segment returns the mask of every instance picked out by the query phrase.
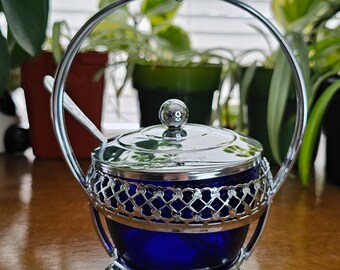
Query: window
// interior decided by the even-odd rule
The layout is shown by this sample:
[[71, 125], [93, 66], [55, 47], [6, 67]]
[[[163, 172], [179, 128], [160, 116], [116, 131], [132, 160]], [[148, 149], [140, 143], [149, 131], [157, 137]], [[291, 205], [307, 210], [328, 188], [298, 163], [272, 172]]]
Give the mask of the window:
[[[190, 34], [192, 39], [192, 43], [195, 48], [202, 49], [210, 47], [216, 47], [229, 48], [236, 52], [238, 51], [256, 47], [260, 49], [267, 50], [267, 46], [265, 40], [249, 25], [257, 23], [255, 19], [238, 8], [219, 0], [185, 0], [178, 16], [176, 22], [184, 27]], [[137, 94], [130, 85], [123, 92], [119, 100], [119, 110], [109, 79], [108, 79], [104, 104], [103, 129], [120, 128], [134, 128], [138, 127], [138, 111]], [[49, 25], [49, 34], [51, 31], [51, 25], [56, 21], [65, 20], [72, 28], [74, 34], [83, 24], [87, 19], [97, 11], [97, 4], [98, 0], [51, 0], [51, 9]], [[250, 0], [244, 1], [259, 11], [267, 17], [271, 17], [270, 6], [270, 0]]]

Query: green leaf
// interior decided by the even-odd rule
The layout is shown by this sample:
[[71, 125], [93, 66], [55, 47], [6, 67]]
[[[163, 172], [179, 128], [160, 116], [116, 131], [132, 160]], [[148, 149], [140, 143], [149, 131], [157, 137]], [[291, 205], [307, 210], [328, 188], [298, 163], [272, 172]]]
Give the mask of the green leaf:
[[321, 126], [322, 120], [324, 116], [328, 105], [337, 91], [340, 89], [340, 80], [337, 80], [325, 90], [315, 104], [311, 112], [308, 120], [304, 138], [301, 148], [299, 156], [298, 163], [300, 179], [303, 185], [308, 185], [310, 177], [313, 156], [315, 144], [317, 140], [318, 134]]
[[325, 25], [321, 25], [317, 30], [316, 42], [311, 47], [310, 52], [311, 50], [311, 61], [317, 71], [323, 73], [327, 72], [331, 70], [340, 70], [340, 25], [333, 29], [328, 29]]
[[51, 46], [53, 57], [56, 63], [59, 63], [61, 60], [63, 53], [63, 48], [60, 42], [61, 34], [61, 29], [63, 26], [67, 26], [66, 22], [64, 21], [58, 21], [53, 24], [52, 33], [52, 46]]
[[16, 43], [12, 49], [10, 53], [11, 57], [11, 68], [15, 68], [21, 65], [28, 57], [29, 56], [27, 52], [23, 50], [21, 46], [20, 46]]
[[11, 31], [8, 31], [7, 35], [7, 39], [8, 47], [10, 55], [11, 61], [11, 68], [15, 68], [21, 65], [26, 58], [27, 60], [28, 55], [26, 51], [17, 43], [13, 36]]
[[41, 49], [41, 46], [45, 39], [48, 16], [49, 2], [48, 0], [1, 0], [4, 11], [9, 27], [12, 32], [14, 37], [20, 46], [32, 56], [36, 55]]
[[173, 0], [144, 0], [142, 3], [141, 10], [141, 14], [142, 14], [148, 17], [150, 21], [152, 26], [171, 23], [172, 20], [176, 14], [177, 11], [181, 4], [181, 3], [178, 2]]
[[311, 95], [309, 98], [308, 104], [308, 108], [311, 109], [313, 104], [315, 103], [315, 99], [317, 98], [318, 91], [321, 85], [324, 81], [330, 77], [338, 75], [339, 69], [337, 70], [333, 70], [321, 75], [321, 76], [317, 74], [318, 75], [317, 78], [313, 84], [311, 88]]
[[[126, 5], [116, 10], [109, 15], [105, 17], [103, 21], [100, 23], [110, 22], [114, 21], [127, 23], [127, 22], [129, 15], [128, 9], [128, 5]], [[98, 6], [99, 9], [102, 9], [107, 6], [115, 2], [117, 2], [117, 0], [100, 0]]]
[[291, 74], [288, 62], [285, 57], [281, 49], [278, 53], [275, 66], [272, 77], [269, 93], [268, 101], [267, 116], [268, 136], [273, 156], [278, 163], [282, 162], [281, 161], [280, 152], [280, 143], [279, 139], [280, 131], [290, 89], [291, 81]]
[[304, 39], [304, 35], [302, 33], [298, 32], [293, 32], [288, 34], [291, 36], [287, 39], [292, 41], [291, 42], [291, 47], [293, 51], [299, 65], [301, 69], [306, 87], [307, 92], [307, 96], [308, 98], [311, 94], [310, 79], [311, 81], [311, 70], [309, 64], [309, 50], [307, 45]]
[[284, 28], [286, 32], [290, 31], [303, 32], [305, 33], [313, 31], [315, 27], [321, 23], [321, 22], [326, 21], [335, 15], [339, 10], [339, 0], [329, 0], [325, 1], [319, 0], [272, 0], [272, 10], [275, 18], [278, 23]]
[[2, 95], [3, 91], [4, 91], [8, 81], [9, 73], [11, 64], [10, 61], [10, 56], [6, 40], [2, 34], [0, 29], [0, 60], [1, 58], [0, 65], [0, 96]]
[[115, 2], [117, 2], [117, 0], [99, 0], [98, 3], [98, 8], [101, 9], [102, 9], [107, 6]]
[[243, 110], [246, 103], [247, 98], [251, 83], [253, 79], [257, 68], [256, 63], [255, 61], [253, 64], [246, 69], [243, 76], [242, 75], [242, 80], [240, 84], [240, 100], [239, 111], [238, 122], [237, 126], [238, 130], [243, 131], [245, 124], [245, 122]]
[[[284, 116], [287, 102], [291, 89], [291, 82], [292, 80], [291, 69], [286, 58], [281, 50], [280, 50], [277, 57], [269, 92], [268, 108], [267, 115], [268, 136], [273, 156], [278, 163], [281, 163], [280, 148], [280, 133], [282, 129]], [[289, 32], [286, 37], [294, 53], [303, 74], [304, 79], [308, 96], [311, 96], [310, 79], [310, 71], [308, 53], [308, 48], [301, 33], [293, 32]]]
[[306, 15], [311, 7], [318, 2], [320, 1], [318, 0], [273, 0], [272, 3], [272, 8], [275, 19], [287, 30], [290, 26], [292, 24], [298, 20]]
[[162, 28], [157, 34], [157, 36], [163, 39], [163, 40], [167, 42], [168, 46], [167, 46], [170, 50], [175, 52], [187, 50], [190, 50], [191, 45], [190, 44], [190, 40], [188, 34], [181, 28], [177, 26], [171, 25], [170, 26]]

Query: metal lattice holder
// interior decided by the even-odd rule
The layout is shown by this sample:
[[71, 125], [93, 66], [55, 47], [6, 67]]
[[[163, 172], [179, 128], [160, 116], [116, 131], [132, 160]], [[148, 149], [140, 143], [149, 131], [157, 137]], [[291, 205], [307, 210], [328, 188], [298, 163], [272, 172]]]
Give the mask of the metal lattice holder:
[[264, 159], [260, 166], [261, 172], [259, 178], [251, 180], [245, 183], [232, 186], [206, 187], [199, 188], [185, 187], [158, 186], [154, 184], [146, 184], [120, 179], [95, 168], [94, 163], [91, 167], [87, 179], [87, 188], [92, 200], [93, 205], [107, 216], [124, 224], [135, 227], [164, 231], [199, 232], [211, 232], [236, 228], [243, 224], [248, 224], [261, 216], [272, 193], [273, 184], [268, 162]]
[[85, 39], [99, 23], [112, 12], [132, 1], [128, 0], [120, 0], [108, 6], [101, 10], [85, 23], [72, 40], [63, 57], [57, 71], [54, 86], [52, 109], [53, 120], [57, 139], [61, 147], [64, 156], [75, 177], [81, 185], [88, 196], [92, 218], [99, 237], [107, 253], [113, 258], [113, 262], [107, 269], [121, 270], [126, 269], [140, 269], [127, 265], [124, 261], [107, 234], [102, 223], [102, 216], [117, 226], [123, 226], [163, 233], [195, 234], [199, 236], [211, 233], [229, 231], [247, 226], [253, 222], [257, 222], [253, 235], [243, 248], [240, 248], [235, 258], [226, 268], [231, 269], [238, 269], [243, 261], [249, 257], [260, 237], [264, 228], [271, 202], [273, 198], [283, 183], [291, 169], [296, 158], [302, 139], [306, 123], [307, 111], [306, 93], [302, 74], [293, 53], [277, 29], [261, 14], [251, 7], [237, 0], [228, 0], [224, 1], [245, 11], [260, 21], [278, 42], [288, 61], [292, 72], [296, 90], [297, 112], [295, 129], [289, 149], [280, 169], [273, 179], [271, 175], [268, 162], [264, 159], [259, 163], [257, 176], [244, 183], [228, 185], [218, 184], [211, 186], [192, 186], [184, 184], [176, 185], [157, 185], [157, 183], [145, 183], [131, 180], [111, 174], [109, 170], [100, 167], [96, 162], [92, 162], [88, 174], [84, 174], [75, 156], [69, 141], [64, 122], [63, 100], [66, 80], [73, 60]]

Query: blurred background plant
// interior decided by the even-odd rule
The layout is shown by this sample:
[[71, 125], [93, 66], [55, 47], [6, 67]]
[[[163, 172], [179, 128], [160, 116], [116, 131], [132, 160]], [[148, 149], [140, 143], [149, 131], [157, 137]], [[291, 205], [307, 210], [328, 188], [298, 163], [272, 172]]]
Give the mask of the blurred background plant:
[[[272, 5], [273, 13], [276, 20], [285, 31], [285, 35], [298, 59], [303, 72], [307, 89], [308, 101], [308, 108], [310, 113], [307, 125], [305, 138], [300, 152], [298, 165], [300, 178], [303, 184], [307, 185], [309, 181], [312, 169], [312, 165], [315, 152], [320, 134], [321, 123], [326, 111], [327, 106], [339, 88], [339, 80], [335, 80], [333, 84], [320, 93], [320, 88], [321, 84], [331, 77], [339, 74], [340, 68], [340, 32], [339, 16], [340, 6], [338, 1], [334, 0], [307, 0], [303, 1], [273, 0]], [[277, 138], [282, 126], [282, 117], [289, 92], [288, 82], [284, 88], [284, 82], [291, 76], [286, 73], [288, 68], [287, 63], [275, 69], [272, 84], [273, 90], [270, 90], [269, 104], [268, 113], [269, 137], [275, 158], [279, 161], [278, 150], [279, 144]], [[282, 106], [282, 110], [278, 110], [278, 106]], [[274, 91], [275, 88], [281, 91]]]
[[20, 86], [20, 65], [30, 56], [32, 57], [36, 55], [41, 51], [41, 47], [45, 39], [48, 19], [49, 5], [49, 0], [29, 0], [25, 1], [15, 0], [0, 0], [0, 13], [4, 14], [7, 25], [7, 29], [0, 29], [0, 95], [6, 90], [12, 90]]
[[17, 107], [12, 97], [14, 90], [21, 86], [21, 65], [27, 58], [35, 56], [40, 53], [42, 45], [45, 39], [49, 12], [49, 0], [30, 0], [26, 1], [14, 0], [0, 0], [0, 97], [0, 152], [17, 153], [25, 151], [30, 144], [30, 139], [28, 130], [21, 125], [21, 119], [18, 115]]
[[[229, 65], [228, 75], [230, 80], [230, 88], [229, 95], [221, 110], [220, 121], [221, 125], [236, 128], [239, 132], [248, 133], [256, 138], [258, 132], [252, 130], [251, 125], [260, 127], [259, 129], [268, 130], [264, 138], [264, 143], [266, 155], [273, 156], [271, 161], [280, 165], [288, 148], [295, 124], [296, 105], [294, 87], [290, 67], [282, 51], [272, 45], [272, 40], [268, 39], [268, 33], [255, 26], [251, 26], [267, 41], [268, 53], [254, 49], [244, 51], [233, 57]], [[340, 66], [340, 37], [339, 14], [340, 6], [337, 0], [272, 0], [271, 7], [275, 22], [291, 47], [301, 67], [307, 89], [309, 117], [306, 133], [301, 150], [298, 163], [300, 179], [304, 185], [308, 184], [312, 170], [312, 166], [319, 140], [322, 120], [329, 104], [339, 87], [339, 80], [335, 78], [327, 89], [320, 91], [321, 86], [330, 78], [339, 76]], [[237, 111], [237, 121], [233, 117], [233, 113], [228, 103], [229, 97], [236, 86], [239, 86], [239, 107]], [[244, 61], [249, 55], [259, 52], [262, 56], [262, 60]], [[254, 109], [250, 108], [250, 98], [257, 91]], [[263, 114], [267, 117], [266, 123], [262, 125]], [[262, 116], [256, 117], [253, 116], [261, 110]], [[255, 82], [257, 76], [261, 76], [260, 82]], [[265, 77], [269, 77], [270, 82], [265, 82]], [[255, 119], [255, 123], [250, 123], [251, 119]], [[266, 100], [261, 103], [262, 98]], [[267, 86], [269, 90], [264, 90]]]
[[[181, 28], [172, 24], [173, 19], [181, 3], [174, 1], [145, 0], [132, 5], [126, 5], [105, 18], [94, 30], [89, 37], [87, 46], [90, 48], [103, 47], [110, 52], [112, 56], [112, 60], [107, 70], [115, 89], [118, 98], [121, 94], [132, 74], [135, 62], [139, 59], [145, 59], [149, 61], [160, 62], [170, 62], [175, 51], [190, 49], [190, 41], [186, 32]], [[101, 9], [113, 3], [117, 0], [100, 0], [98, 6]], [[123, 69], [127, 71], [121, 84], [119, 79], [120, 73], [115, 71]]]
[[[208, 63], [220, 65], [224, 67], [221, 77], [220, 89], [224, 80], [226, 67], [232, 58], [232, 53], [228, 49], [222, 48], [215, 48], [204, 50], [196, 50], [192, 47], [189, 35], [183, 28], [174, 23], [174, 20], [177, 15], [182, 4], [181, 2], [170, 0], [144, 0], [139, 2], [127, 5], [117, 10], [103, 20], [94, 30], [91, 34], [86, 45], [89, 48], [102, 47], [109, 51], [111, 55], [111, 60], [105, 71], [109, 79], [112, 84], [118, 100], [122, 92], [130, 80], [135, 69], [135, 64], [144, 65], [149, 65], [153, 67], [161, 66], [184, 67], [202, 66]], [[115, 0], [99, 0], [99, 10], [117, 1]], [[119, 102], [117, 102], [117, 110], [119, 113]]]

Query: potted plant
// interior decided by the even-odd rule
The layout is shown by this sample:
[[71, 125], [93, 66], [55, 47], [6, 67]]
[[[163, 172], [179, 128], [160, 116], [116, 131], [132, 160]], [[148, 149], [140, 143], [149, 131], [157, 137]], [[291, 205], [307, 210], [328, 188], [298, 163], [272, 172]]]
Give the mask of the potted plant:
[[[333, 80], [333, 85], [322, 94], [318, 94], [321, 83], [331, 76], [337, 74], [339, 70], [339, 42], [337, 34], [339, 26], [329, 29], [327, 23], [340, 10], [337, 1], [322, 1], [318, 0], [300, 1], [288, 1], [272, 0], [272, 6], [274, 17], [283, 29], [286, 37], [297, 57], [304, 75], [309, 101], [309, 108], [311, 115], [308, 122], [305, 139], [302, 146], [298, 164], [300, 177], [303, 184], [307, 184], [310, 176], [311, 166], [315, 152], [314, 147], [320, 135], [320, 123], [329, 102], [338, 88], [336, 80]], [[268, 131], [268, 142], [274, 161], [280, 163], [286, 150], [279, 150], [284, 144], [279, 137], [286, 138], [290, 141], [295, 119], [295, 106], [293, 102], [291, 78], [289, 65], [280, 50], [273, 53], [268, 59], [273, 60], [273, 69], [270, 80], [269, 87], [265, 87], [268, 94], [266, 113], [267, 117], [266, 127]], [[248, 67], [245, 73], [249, 76], [244, 76], [241, 88], [241, 107], [250, 95], [249, 87], [253, 82], [257, 71], [261, 72], [261, 68]], [[249, 117], [255, 117], [251, 112]]]
[[[298, 165], [301, 179], [303, 184], [308, 184], [312, 163], [316, 153], [314, 147], [320, 135], [320, 124], [327, 106], [338, 88], [338, 81], [333, 79], [333, 85], [322, 94], [318, 94], [320, 86], [326, 79], [339, 73], [339, 51], [338, 26], [330, 30], [326, 23], [338, 13], [339, 6], [336, 0], [327, 1], [313, 0], [300, 1], [272, 0], [272, 7], [274, 17], [283, 29], [286, 38], [295, 53], [301, 66], [307, 88], [311, 115], [308, 122], [305, 139], [301, 149]], [[269, 58], [265, 57], [267, 63], [268, 59], [272, 61], [268, 71], [268, 66], [263, 65], [259, 68], [257, 62], [245, 69], [237, 65], [238, 74], [244, 74], [237, 79], [241, 82], [240, 92], [241, 98], [241, 106], [247, 103], [253, 94], [258, 90], [269, 97], [263, 96], [265, 109], [262, 113], [267, 115], [267, 121], [262, 125], [261, 130], [267, 130], [268, 134], [264, 135], [264, 140], [260, 139], [261, 142], [265, 141], [264, 146], [270, 149], [270, 156], [274, 162], [280, 163], [288, 147], [295, 123], [295, 111], [294, 94], [289, 66], [287, 61], [280, 50], [276, 50]], [[263, 119], [254, 117], [259, 110], [259, 96], [254, 110], [248, 107], [249, 121], [253, 119]], [[263, 76], [259, 86], [255, 84], [258, 73], [266, 73], [270, 78], [265, 88]], [[255, 122], [255, 126], [260, 127], [259, 122]], [[251, 123], [249, 123], [249, 131], [251, 131]], [[286, 138], [286, 142], [281, 141]], [[242, 121], [242, 112], [240, 116]]]
[[26, 149], [29, 144], [29, 139], [25, 130], [17, 125], [19, 121], [15, 111], [15, 106], [8, 91], [14, 90], [20, 86], [20, 66], [27, 57], [36, 55], [41, 51], [41, 46], [45, 39], [45, 34], [47, 25], [49, 6], [49, 0], [25, 1], [16, 1], [0, 0], [0, 15], [3, 14], [7, 24], [7, 29], [0, 27], [0, 88], [1, 112], [7, 111], [1, 116], [0, 139], [2, 144], [4, 140], [11, 143], [4, 143], [5, 147], [0, 146], [0, 152], [4, 151], [4, 149], [8, 152], [22, 151]]
[[[208, 123], [210, 119], [213, 94], [221, 85], [222, 57], [217, 56], [213, 51], [198, 52], [191, 48], [189, 36], [182, 28], [173, 24], [173, 20], [180, 6], [179, 2], [168, 0], [164, 1], [154, 0], [144, 0], [137, 9], [131, 10], [127, 7], [115, 12], [101, 23], [90, 36], [90, 44], [96, 46], [105, 44], [111, 52], [115, 52], [123, 60], [114, 62], [114, 68], [121, 64], [126, 66], [126, 76], [122, 85], [116, 88], [118, 95], [125, 86], [126, 82], [131, 78], [132, 84], [138, 91], [141, 114], [141, 125], [144, 126], [158, 123], [157, 115], [159, 107], [167, 98], [181, 98], [188, 106], [190, 111], [189, 122]], [[100, 8], [115, 1], [100, 1]]]
[[2, 94], [8, 84], [15, 83], [9, 81], [10, 77], [10, 71], [20, 66], [21, 63], [29, 56], [36, 56], [41, 50], [41, 46], [45, 40], [49, 7], [49, 1], [47, 0], [27, 1], [23, 3], [19, 1], [0, 0], [0, 13], [4, 13], [7, 24], [7, 32], [6, 36], [0, 29], [0, 54], [1, 58], [0, 65], [0, 94]]
[[[246, 67], [241, 69], [241, 91], [244, 96], [246, 91], [246, 97], [241, 96], [244, 100], [241, 106], [247, 106], [247, 124], [246, 126], [248, 134], [261, 142], [264, 148], [264, 154], [270, 163], [279, 163], [284, 157], [288, 149], [293, 132], [294, 124], [294, 117], [292, 117], [292, 112], [295, 112], [296, 105], [293, 86], [291, 84], [289, 87], [290, 92], [284, 112], [282, 121], [285, 125], [275, 136], [278, 140], [278, 150], [275, 155], [271, 146], [269, 135], [270, 126], [266, 119], [267, 119], [269, 104], [269, 97], [274, 70], [274, 66], [263, 66], [259, 66], [254, 69], [251, 74], [252, 78], [249, 78], [249, 71]], [[248, 73], [248, 76], [242, 73]], [[244, 90], [247, 86], [248, 90]]]
[[[294, 124], [291, 112], [295, 112], [295, 103], [294, 89], [292, 83], [288, 80], [283, 84], [281, 80], [280, 88], [272, 82], [277, 80], [274, 70], [276, 69], [279, 63], [283, 63], [289, 72], [289, 68], [288, 63], [280, 50], [274, 49], [265, 32], [260, 28], [254, 25], [250, 25], [260, 36], [264, 38], [268, 46], [268, 52], [257, 48], [248, 49], [237, 54], [233, 57], [227, 72], [231, 82], [228, 96], [221, 109], [222, 114], [220, 122], [227, 127], [233, 127], [242, 133], [246, 133], [250, 136], [258, 140], [262, 143], [264, 150], [264, 154], [271, 163], [278, 163], [284, 158], [290, 143], [290, 139], [293, 133]], [[285, 92], [289, 94], [287, 103], [280, 104], [276, 104], [275, 108], [281, 111], [284, 122], [286, 125], [284, 129], [278, 130], [279, 132], [275, 134], [278, 141], [278, 148], [275, 154], [269, 137], [270, 124], [266, 121], [268, 113], [269, 103], [269, 95], [271, 91], [280, 92], [282, 87], [287, 89]], [[235, 113], [230, 112], [229, 103], [230, 97], [235, 89], [239, 89], [239, 105], [236, 114], [236, 121], [234, 118]], [[250, 55], [252, 60], [255, 55], [255, 59], [249, 62], [247, 59]], [[275, 112], [274, 117], [279, 116]], [[289, 107], [287, 110], [283, 105]]]
[[[61, 152], [53, 131], [52, 123], [50, 117], [50, 95], [46, 90], [43, 84], [43, 78], [47, 75], [54, 75], [56, 71], [58, 62], [62, 56], [63, 50], [60, 40], [66, 37], [66, 44], [70, 38], [67, 34], [63, 34], [67, 28], [65, 22], [56, 22], [53, 26], [53, 33], [52, 38], [45, 43], [45, 49], [38, 56], [23, 63], [22, 68], [22, 85], [24, 89], [30, 128], [31, 140], [33, 151], [36, 157], [45, 158], [56, 158], [61, 157]], [[107, 52], [100, 53], [94, 50], [88, 50], [84, 48], [76, 56], [71, 67], [66, 86], [68, 94], [99, 129], [101, 124], [103, 94], [104, 90], [104, 77], [95, 75], [106, 66], [108, 60], [108, 56]], [[97, 140], [80, 124], [70, 115], [66, 114], [66, 123], [70, 140], [74, 148], [75, 155], [78, 157], [89, 157], [91, 152], [98, 144]]]
[[[299, 157], [298, 165], [300, 178], [304, 185], [308, 184], [310, 176], [311, 168], [315, 154], [315, 148], [320, 132], [321, 123], [326, 111], [327, 106], [340, 86], [339, 80], [334, 80], [321, 94], [319, 91], [321, 84], [330, 77], [335, 76], [339, 71], [339, 65], [340, 45], [338, 36], [339, 30], [339, 19], [332, 22], [336, 24], [331, 29], [327, 23], [334, 18], [340, 9], [337, 1], [333, 0], [327, 1], [314, 0], [304, 1], [281, 1], [273, 0], [273, 10], [276, 19], [286, 31], [286, 35], [292, 44], [293, 50], [299, 52], [300, 62], [307, 87], [307, 92], [310, 115], [307, 124], [306, 133]], [[268, 110], [268, 121], [276, 122], [276, 126], [272, 125], [272, 134], [274, 138], [275, 131], [273, 132], [278, 125], [282, 125], [282, 121], [275, 120], [272, 115], [275, 110], [274, 106], [280, 102], [285, 104], [287, 95], [283, 95], [277, 92], [271, 91], [271, 96], [269, 100], [272, 106]], [[287, 67], [282, 66], [276, 70], [279, 78], [286, 74]], [[275, 83], [280, 85], [280, 80]]]
[[[312, 74], [310, 82], [311, 88], [309, 94], [309, 105], [310, 115], [307, 124], [306, 133], [299, 157], [299, 174], [303, 184], [308, 185], [312, 171], [313, 159], [313, 152], [317, 145], [318, 132], [324, 127], [326, 138], [326, 178], [329, 182], [340, 185], [340, 176], [337, 166], [340, 162], [337, 151], [340, 151], [340, 145], [338, 141], [340, 128], [338, 118], [340, 79], [339, 81], [340, 61], [340, 22], [336, 15], [340, 10], [340, 8], [337, 1], [314, 1], [314, 7], [317, 12], [310, 12], [311, 21], [309, 25], [310, 31], [307, 36], [309, 41], [309, 55], [311, 72]], [[315, 16], [320, 14], [324, 16]]]

